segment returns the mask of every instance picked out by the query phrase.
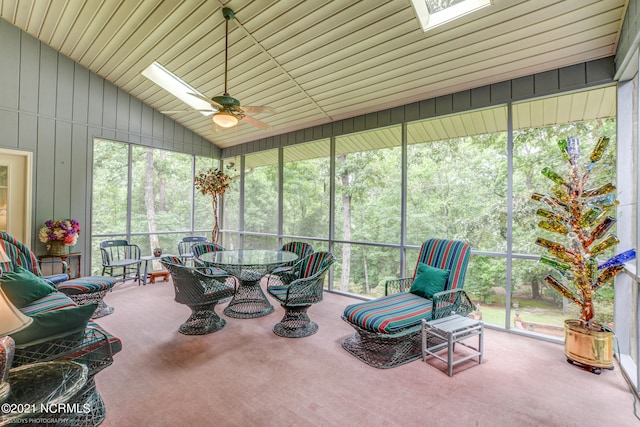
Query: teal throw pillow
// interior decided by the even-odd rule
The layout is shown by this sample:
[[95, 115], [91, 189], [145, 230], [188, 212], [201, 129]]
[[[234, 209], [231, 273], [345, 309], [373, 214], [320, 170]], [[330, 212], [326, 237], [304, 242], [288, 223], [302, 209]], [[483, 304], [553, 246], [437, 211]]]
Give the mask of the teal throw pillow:
[[57, 290], [53, 286], [23, 267], [16, 265], [14, 271], [2, 273], [0, 277], [0, 286], [11, 302], [18, 308], [24, 307], [30, 303], [48, 295]]
[[410, 292], [426, 298], [432, 298], [435, 293], [445, 290], [450, 271], [448, 270], [444, 270], [432, 267], [423, 263], [419, 263], [415, 279], [410, 289]]
[[28, 343], [57, 335], [66, 332], [70, 333], [77, 330], [83, 330], [99, 304], [97, 303], [88, 304], [36, 313], [30, 316], [34, 320], [29, 326], [22, 330], [11, 335], [17, 345]]

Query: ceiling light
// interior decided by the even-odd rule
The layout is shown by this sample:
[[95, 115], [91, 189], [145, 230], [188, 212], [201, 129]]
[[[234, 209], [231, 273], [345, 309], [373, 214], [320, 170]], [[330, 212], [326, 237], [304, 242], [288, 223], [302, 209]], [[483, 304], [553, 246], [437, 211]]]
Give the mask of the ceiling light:
[[203, 116], [208, 116], [216, 112], [210, 104], [190, 94], [195, 93], [199, 94], [206, 99], [206, 97], [162, 66], [158, 62], [154, 62], [144, 70], [141, 74], [181, 100], [196, 110], [205, 110], [200, 112]]
[[447, 6], [443, 6], [442, 1], [430, 0], [411, 0], [415, 12], [423, 32], [443, 24], [490, 5], [492, 0], [450, 0]]
[[231, 113], [224, 111], [216, 113], [213, 117], [213, 122], [218, 125], [224, 128], [234, 127], [238, 122], [236, 116]]

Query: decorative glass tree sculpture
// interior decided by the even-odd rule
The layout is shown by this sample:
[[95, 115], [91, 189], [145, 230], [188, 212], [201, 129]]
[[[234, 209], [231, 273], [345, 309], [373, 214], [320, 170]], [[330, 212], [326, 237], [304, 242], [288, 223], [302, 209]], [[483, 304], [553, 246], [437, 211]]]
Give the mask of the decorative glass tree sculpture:
[[538, 225], [542, 229], [565, 236], [568, 241], [568, 246], [542, 238], [537, 238], [536, 243], [548, 250], [548, 255], [542, 256], [540, 261], [554, 268], [560, 279], [550, 274], [544, 279], [558, 292], [581, 307], [580, 321], [585, 329], [599, 329], [601, 326], [592, 325], [593, 313], [593, 296], [600, 287], [614, 278], [624, 267], [624, 263], [637, 257], [635, 248], [621, 253], [599, 264], [596, 257], [620, 242], [614, 234], [606, 234], [617, 220], [608, 214], [618, 203], [615, 193], [616, 187], [611, 184], [606, 184], [596, 188], [585, 189], [590, 174], [596, 162], [600, 160], [609, 142], [609, 137], [600, 137], [590, 156], [590, 162], [585, 171], [578, 163], [580, 155], [579, 141], [576, 136], [557, 142], [563, 156], [569, 163], [569, 177], [563, 177], [546, 167], [541, 172], [555, 184], [548, 195], [533, 193], [532, 198], [545, 204], [545, 208], [538, 209], [536, 214], [543, 218]]

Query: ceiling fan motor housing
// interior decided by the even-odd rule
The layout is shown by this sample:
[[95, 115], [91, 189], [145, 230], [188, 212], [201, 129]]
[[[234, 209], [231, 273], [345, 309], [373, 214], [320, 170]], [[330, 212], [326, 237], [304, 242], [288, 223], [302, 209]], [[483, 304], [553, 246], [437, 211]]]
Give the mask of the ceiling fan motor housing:
[[225, 95], [212, 97], [211, 100], [223, 106], [236, 107], [240, 107], [240, 102], [236, 99], [232, 97], [227, 94], [225, 94]]

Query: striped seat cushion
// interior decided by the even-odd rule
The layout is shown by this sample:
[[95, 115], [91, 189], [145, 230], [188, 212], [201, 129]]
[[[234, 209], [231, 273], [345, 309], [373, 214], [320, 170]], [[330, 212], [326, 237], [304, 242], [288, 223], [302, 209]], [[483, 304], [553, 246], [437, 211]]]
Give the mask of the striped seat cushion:
[[82, 277], [75, 279], [69, 280], [57, 285], [57, 289], [68, 295], [72, 295], [85, 294], [110, 290], [116, 282], [116, 278], [105, 276], [88, 276], [86, 277]]
[[77, 304], [71, 300], [68, 296], [61, 292], [53, 292], [19, 309], [22, 313], [28, 316], [41, 312], [54, 310], [76, 306]]
[[268, 290], [271, 295], [275, 297], [278, 301], [283, 302], [286, 300], [286, 297], [289, 286], [270, 286]]
[[353, 324], [371, 332], [387, 334], [397, 332], [405, 328], [420, 324], [422, 319], [430, 319], [432, 311], [432, 302], [429, 300], [408, 292], [386, 296], [375, 300], [350, 305], [345, 308], [344, 314], [344, 318]]

